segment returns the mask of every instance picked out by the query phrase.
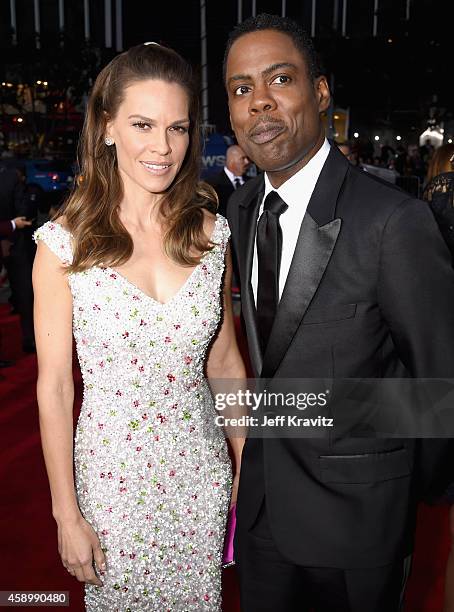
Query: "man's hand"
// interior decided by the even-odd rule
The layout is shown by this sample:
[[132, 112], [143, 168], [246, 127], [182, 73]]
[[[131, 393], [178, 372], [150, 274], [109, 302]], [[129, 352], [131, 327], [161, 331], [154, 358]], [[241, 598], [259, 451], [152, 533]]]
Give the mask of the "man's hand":
[[13, 220], [17, 229], [22, 229], [28, 226], [32, 226], [32, 221], [28, 221], [25, 216], [19, 216], [21, 217], [17, 217]]

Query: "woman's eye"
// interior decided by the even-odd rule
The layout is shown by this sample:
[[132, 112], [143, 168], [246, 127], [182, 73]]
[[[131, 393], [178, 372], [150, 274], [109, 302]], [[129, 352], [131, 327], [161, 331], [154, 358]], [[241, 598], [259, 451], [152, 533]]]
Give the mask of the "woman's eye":
[[150, 127], [150, 124], [143, 122], [138, 121], [140, 122], [134, 122], [133, 126], [138, 128], [140, 130], [145, 130], [145, 129]]
[[273, 79], [272, 83], [283, 84], [290, 82], [291, 78], [286, 75], [279, 75]]
[[249, 87], [245, 85], [241, 85], [234, 90], [234, 95], [240, 96], [245, 94], [249, 92], [250, 88]]
[[169, 129], [181, 134], [185, 134], [188, 132], [188, 128], [184, 126], [174, 126]]

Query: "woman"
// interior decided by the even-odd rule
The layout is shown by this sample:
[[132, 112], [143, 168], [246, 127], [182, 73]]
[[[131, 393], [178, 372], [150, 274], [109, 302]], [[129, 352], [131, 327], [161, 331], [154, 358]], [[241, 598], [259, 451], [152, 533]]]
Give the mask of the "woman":
[[[66, 204], [62, 216], [39, 229], [34, 236], [39, 244], [34, 270], [35, 316], [39, 368], [38, 395], [42, 441], [51, 490], [53, 511], [58, 527], [59, 552], [68, 571], [86, 584], [85, 602], [87, 610], [220, 610], [221, 557], [227, 511], [235, 499], [238, 475], [231, 498], [231, 468], [223, 432], [214, 426], [214, 404], [203, 371], [211, 378], [243, 378], [244, 370], [235, 340], [229, 287], [231, 270], [226, 219], [207, 212], [215, 196], [208, 186], [197, 182], [200, 153], [197, 93], [189, 66], [177, 53], [155, 44], [144, 44], [118, 56], [98, 75], [89, 101], [81, 146], [81, 180]], [[73, 423], [72, 333], [75, 339], [84, 382], [84, 398], [74, 443], [75, 480], [72, 467]], [[239, 471], [242, 440], [234, 438], [236, 475]]]
[[441, 232], [454, 258], [454, 144], [446, 144], [439, 147], [433, 155], [428, 168], [427, 183], [424, 190], [423, 197], [429, 204], [433, 212]]

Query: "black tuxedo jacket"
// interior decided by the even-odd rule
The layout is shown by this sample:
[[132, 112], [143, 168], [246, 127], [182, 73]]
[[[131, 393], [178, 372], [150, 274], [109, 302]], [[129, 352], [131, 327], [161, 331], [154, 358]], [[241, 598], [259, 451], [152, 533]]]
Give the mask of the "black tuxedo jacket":
[[1, 221], [13, 219], [18, 216], [25, 215], [26, 213], [24, 207], [24, 187], [16, 170], [0, 167], [0, 219]]
[[[3, 239], [9, 238], [13, 233], [13, 228], [11, 223], [12, 222], [7, 220], [5, 221], [0, 221], [0, 240]], [[0, 255], [0, 261], [1, 259], [1, 253]]]
[[[255, 302], [250, 282], [257, 217], [263, 193], [263, 175], [253, 179], [231, 197], [228, 208], [233, 247], [239, 264], [243, 315], [254, 374], [268, 379], [302, 378], [454, 377], [454, 274], [447, 249], [426, 204], [350, 165], [343, 155], [332, 146], [309, 203], [265, 354], [261, 354], [256, 324]], [[272, 536], [283, 555], [301, 565], [339, 568], [372, 567], [387, 564], [407, 554], [411, 549], [417, 493], [421, 480], [431, 479], [445, 463], [449, 442], [366, 438], [326, 437], [322, 439], [248, 439], [244, 449], [237, 514], [238, 518], [236, 545], [241, 549], [242, 535], [253, 523], [265, 495]]]

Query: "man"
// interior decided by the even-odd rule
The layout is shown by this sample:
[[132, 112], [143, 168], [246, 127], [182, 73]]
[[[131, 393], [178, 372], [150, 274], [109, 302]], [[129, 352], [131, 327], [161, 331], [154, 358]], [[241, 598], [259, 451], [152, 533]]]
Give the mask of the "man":
[[[28, 352], [35, 352], [35, 345], [33, 323], [33, 292], [31, 276], [32, 263], [35, 247], [31, 237], [31, 228], [25, 228], [33, 224], [27, 222], [25, 225], [19, 225], [12, 237], [12, 242], [6, 250], [4, 262], [7, 270], [11, 289], [11, 301], [20, 316], [23, 351]], [[20, 171], [13, 168], [0, 167], [0, 221], [8, 221], [16, 217], [28, 217], [29, 212], [24, 190], [24, 178]]]
[[27, 220], [25, 216], [21, 216], [10, 220], [11, 221], [0, 221], [0, 239], [9, 238], [13, 233], [15, 229], [24, 229], [22, 228], [33, 225], [31, 221]]
[[[454, 366], [454, 277], [447, 249], [426, 206], [402, 192], [356, 169], [325, 139], [320, 113], [328, 108], [330, 95], [326, 79], [321, 75], [311, 42], [294, 21], [262, 14], [239, 25], [228, 40], [224, 68], [232, 126], [241, 149], [266, 173], [252, 180], [232, 196], [227, 209], [233, 245], [239, 264], [243, 314], [247, 332], [250, 355], [255, 374], [276, 383], [277, 379], [314, 378], [452, 377]], [[248, 438], [244, 449], [238, 502], [235, 552], [239, 570], [243, 612], [317, 611], [330, 612], [396, 612], [400, 607], [410, 559], [416, 503], [416, 483], [422, 470], [432, 473], [445, 448], [434, 443], [432, 472], [416, 440], [325, 436], [321, 438]]]
[[[22, 229], [27, 226], [31, 226], [31, 221], [27, 221], [27, 220], [24, 216], [14, 218], [9, 221], [0, 221], [0, 273], [3, 267], [1, 245], [1, 240], [8, 239], [12, 236], [14, 231], [17, 229]], [[10, 367], [13, 363], [12, 361], [4, 360], [0, 359], [0, 368]], [[0, 349], [1, 347], [1, 329], [0, 331]], [[0, 374], [0, 380], [4, 379]]]
[[247, 178], [245, 174], [250, 165], [250, 161], [241, 148], [237, 145], [232, 145], [227, 149], [226, 156], [226, 162], [224, 168], [207, 181], [214, 187], [219, 198], [219, 203], [218, 212], [225, 217], [227, 203], [228, 199], [236, 189], [243, 185]]

